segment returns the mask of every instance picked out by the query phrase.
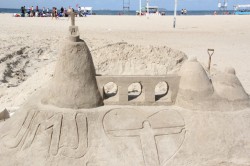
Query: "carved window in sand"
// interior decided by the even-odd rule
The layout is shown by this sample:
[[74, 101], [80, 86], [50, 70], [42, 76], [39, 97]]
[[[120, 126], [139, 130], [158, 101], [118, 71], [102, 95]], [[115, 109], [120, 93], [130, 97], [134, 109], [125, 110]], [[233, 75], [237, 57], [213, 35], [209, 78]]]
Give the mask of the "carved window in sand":
[[103, 86], [103, 90], [104, 98], [105, 100], [114, 101], [118, 101], [119, 97], [117, 94], [118, 94], [118, 88], [117, 84], [116, 84], [113, 82], [109, 82], [107, 83]]
[[136, 101], [140, 100], [142, 92], [142, 84], [138, 82], [134, 83], [133, 83], [128, 86], [128, 101]]
[[162, 101], [166, 101], [168, 100], [169, 86], [167, 82], [163, 81], [161, 82], [159, 82], [155, 87], [155, 101], [161, 102]]

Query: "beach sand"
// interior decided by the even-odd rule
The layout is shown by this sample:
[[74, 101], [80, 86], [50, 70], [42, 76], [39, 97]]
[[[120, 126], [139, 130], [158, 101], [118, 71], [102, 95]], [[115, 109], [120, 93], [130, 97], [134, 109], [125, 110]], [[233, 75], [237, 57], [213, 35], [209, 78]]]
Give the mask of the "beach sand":
[[[173, 20], [173, 16], [152, 16], [148, 18], [141, 16], [89, 16], [87, 17], [76, 18], [76, 25], [79, 26], [81, 37], [85, 40], [91, 51], [96, 54], [98, 58], [93, 55], [94, 62], [98, 72], [104, 72], [100, 74], [114, 74], [114, 69], [107, 67], [103, 70], [102, 66], [105, 66], [102, 55], [103, 51], [111, 51], [109, 59], [117, 58], [117, 55], [112, 54], [112, 49], [104, 49], [113, 45], [116, 46], [124, 43], [131, 46], [130, 52], [135, 47], [143, 53], [133, 55], [137, 63], [143, 62], [150, 71], [156, 69], [157, 63], [152, 67], [148, 67], [154, 63], [146, 59], [147, 55], [140, 60], [141, 54], [149, 54], [144, 49], [158, 48], [158, 52], [167, 52], [169, 48], [181, 51], [179, 55], [184, 56], [183, 52], [189, 57], [197, 57], [200, 62], [206, 66], [208, 62], [207, 48], [212, 48], [216, 50], [212, 58], [212, 64], [213, 70], [224, 70], [225, 67], [230, 66], [235, 67], [237, 75], [246, 91], [250, 94], [250, 79], [248, 63], [250, 62], [250, 58], [249, 54], [250, 50], [249, 44], [250, 34], [250, 16], [178, 16], [176, 29], [172, 29]], [[1, 61], [0, 66], [1, 77], [0, 90], [0, 109], [7, 107], [19, 107], [26, 101], [28, 97], [44, 85], [52, 77], [54, 70], [54, 66], [63, 40], [67, 37], [68, 27], [70, 24], [69, 18], [59, 18], [57, 21], [50, 18], [16, 18], [11, 16], [11, 14], [0, 14], [1, 25], [0, 38], [0, 57]], [[160, 69], [150, 74], [164, 74], [172, 71], [163, 71]], [[162, 61], [163, 57], [157, 54], [153, 59], [157, 61]], [[134, 74], [128, 70], [126, 72], [117, 74]], [[100, 68], [98, 62], [102, 63]]]
[[[187, 58], [196, 57], [206, 69], [208, 61], [207, 48], [216, 49], [212, 59], [211, 77], [219, 70], [224, 71], [225, 67], [230, 66], [234, 67], [237, 75], [247, 93], [250, 93], [250, 78], [248, 65], [249, 61], [250, 16], [177, 16], [177, 29], [172, 29], [173, 17], [169, 16], [160, 17], [156, 16], [149, 17], [129, 16], [90, 16], [82, 18], [76, 18], [76, 24], [79, 28], [81, 37], [87, 43], [93, 58], [97, 74], [108, 75], [161, 75], [177, 73], [181, 67], [181, 77], [177, 99], [174, 106], [140, 106], [108, 105], [91, 109], [59, 108], [58, 104], [52, 105], [41, 104], [47, 84], [53, 76], [56, 63], [60, 54], [67, 59], [65, 52], [60, 53], [68, 34], [68, 29], [70, 22], [66, 17], [55, 21], [50, 18], [15, 18], [8, 14], [0, 14], [1, 29], [0, 34], [0, 111], [5, 108], [12, 113], [17, 112], [9, 120], [0, 123], [0, 159], [3, 165], [70, 165], [133, 165], [148, 165], [191, 166], [195, 165], [204, 166], [250, 166], [250, 138], [250, 116], [249, 105], [234, 108], [233, 102], [237, 103], [237, 94], [242, 94], [247, 103], [248, 97], [235, 76], [233, 68], [228, 68], [226, 72], [210, 80], [200, 64], [193, 58], [183, 65]], [[140, 130], [140, 141], [133, 135], [118, 136], [123, 131], [135, 131]], [[59, 92], [63, 82], [60, 78], [55, 84]], [[72, 74], [72, 79], [64, 82], [71, 82], [80, 78], [78, 74]], [[69, 54], [73, 57], [79, 57], [75, 51], [80, 50], [73, 48]], [[61, 66], [72, 66], [73, 59], [69, 64], [59, 60]], [[61, 75], [71, 75], [70, 69]], [[158, 135], [153, 133], [160, 130], [165, 133]], [[195, 107], [186, 107], [187, 102]], [[83, 92], [84, 97], [92, 96]], [[221, 98], [215, 96], [220, 91]], [[235, 89], [243, 93], [234, 93]], [[216, 98], [209, 100], [212, 94]], [[228, 97], [234, 99], [228, 102]], [[16, 130], [17, 136], [12, 135]], [[71, 43], [65, 43], [70, 47]], [[213, 87], [218, 90], [214, 92]], [[170, 129], [166, 134], [166, 129]], [[175, 128], [180, 129], [171, 131]]]

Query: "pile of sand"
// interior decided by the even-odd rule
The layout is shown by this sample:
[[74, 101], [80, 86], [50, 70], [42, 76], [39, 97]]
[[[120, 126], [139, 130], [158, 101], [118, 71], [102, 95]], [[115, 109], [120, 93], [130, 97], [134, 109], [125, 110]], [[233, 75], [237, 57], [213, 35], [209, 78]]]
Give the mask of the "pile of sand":
[[[120, 43], [111, 44], [99, 48], [93, 49], [91, 51], [96, 69], [98, 74], [107, 75], [162, 75], [177, 72], [182, 64], [188, 57], [182, 52], [174, 50], [165, 46], [156, 47], [154, 46], [143, 46], [130, 44], [123, 42]], [[19, 36], [21, 35], [15, 35], [7, 36], [8, 35], [1, 37], [0, 42], [3, 43], [0, 48], [0, 86], [15, 87], [17, 86], [43, 67], [56, 60], [58, 54], [59, 44], [58, 39], [50, 38], [39, 39], [39, 42], [35, 43], [36, 39], [27, 35]], [[14, 39], [15, 43], [12, 42]]]
[[99, 48], [91, 50], [97, 73], [104, 75], [163, 75], [171, 73], [177, 72], [182, 64], [187, 58], [187, 57], [183, 52], [175, 50], [165, 46], [143, 46], [139, 45], [129, 44], [125, 42], [120, 42], [118, 43], [112, 44]]

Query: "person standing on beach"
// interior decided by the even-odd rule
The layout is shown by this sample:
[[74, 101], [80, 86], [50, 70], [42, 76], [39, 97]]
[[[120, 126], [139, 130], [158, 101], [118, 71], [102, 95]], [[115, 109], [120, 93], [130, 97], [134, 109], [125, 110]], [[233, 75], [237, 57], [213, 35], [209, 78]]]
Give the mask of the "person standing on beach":
[[45, 13], [45, 7], [43, 7], [42, 10], [42, 14], [44, 17]]
[[60, 13], [63, 18], [64, 16], [64, 9], [65, 8], [61, 7], [61, 12]]
[[30, 17], [33, 17], [33, 5], [30, 9]]
[[20, 16], [24, 17], [24, 7], [22, 5], [21, 10], [22, 15]]
[[80, 5], [78, 8], [78, 14], [80, 18], [81, 9]]
[[38, 17], [39, 15], [39, 10], [38, 6], [36, 6], [36, 10], [34, 11], [35, 15], [35, 17]]
[[64, 8], [64, 17], [67, 17], [67, 10], [68, 9]]
[[187, 11], [188, 10], [184, 9], [184, 15], [187, 15]]
[[55, 19], [58, 19], [58, 12], [56, 7], [55, 10]]
[[23, 7], [24, 11], [24, 17], [26, 17], [26, 10], [25, 6]]
[[55, 7], [53, 7], [52, 10], [52, 20], [55, 16]]

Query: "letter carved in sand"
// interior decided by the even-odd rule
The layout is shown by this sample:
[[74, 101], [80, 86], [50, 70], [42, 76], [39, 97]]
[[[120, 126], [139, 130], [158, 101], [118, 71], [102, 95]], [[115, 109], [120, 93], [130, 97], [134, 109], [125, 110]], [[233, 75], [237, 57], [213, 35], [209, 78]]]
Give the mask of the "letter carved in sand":
[[[74, 117], [72, 121], [67, 123], [68, 119], [63, 116], [69, 116], [61, 113], [53, 113], [55, 114], [41, 112], [37, 111], [29, 111], [26, 115], [22, 122], [21, 127], [14, 133], [9, 133], [2, 137], [3, 143], [7, 148], [16, 148], [20, 150], [30, 148], [34, 143], [36, 138], [42, 135], [48, 135], [42, 139], [49, 140], [44, 142], [50, 142], [49, 146], [48, 144], [43, 146], [48, 146], [48, 153], [51, 155], [56, 156], [58, 153], [63, 156], [71, 158], [79, 158], [83, 157], [86, 153], [88, 149], [88, 123], [86, 115], [81, 114], [69, 115]], [[69, 135], [75, 139], [73, 141], [74, 147], [66, 145], [65, 146], [65, 142], [70, 142], [68, 137], [65, 138], [64, 143], [61, 139], [63, 135]], [[70, 123], [75, 125], [70, 126], [70, 130], [65, 131], [62, 125], [64, 124], [68, 124]]]
[[[183, 120], [181, 116], [177, 112], [173, 111], [167, 111], [165, 110], [154, 113], [150, 115], [144, 112], [130, 109], [115, 109], [108, 112], [105, 116], [103, 121], [104, 129], [107, 135], [117, 139], [123, 137], [137, 137], [140, 141], [140, 145], [143, 157], [144, 165], [147, 166], [157, 166], [164, 165], [180, 148], [184, 140], [185, 132], [185, 125]], [[170, 139], [175, 145], [168, 149], [168, 143]], [[117, 123], [115, 127], [111, 127], [116, 123]], [[117, 122], [120, 122], [120, 128]], [[163, 155], [168, 154], [167, 157]], [[130, 146], [127, 143], [126, 146]]]

